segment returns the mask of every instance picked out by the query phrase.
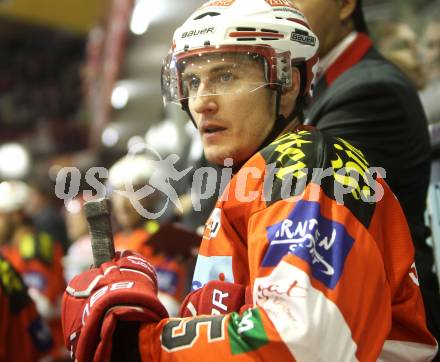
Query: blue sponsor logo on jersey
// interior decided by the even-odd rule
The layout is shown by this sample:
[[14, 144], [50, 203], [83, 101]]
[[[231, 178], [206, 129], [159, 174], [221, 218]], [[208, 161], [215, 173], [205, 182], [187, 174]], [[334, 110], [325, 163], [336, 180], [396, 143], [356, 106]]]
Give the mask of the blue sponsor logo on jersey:
[[234, 282], [234, 279], [232, 269], [232, 256], [215, 256], [207, 257], [202, 255], [198, 255], [192, 285], [192, 290], [196, 290], [200, 288], [208, 282], [212, 280], [221, 280], [229, 282]]
[[286, 219], [274, 225], [267, 228], [268, 239], [270, 244], [262, 263], [262, 266], [268, 267], [277, 265], [284, 256], [289, 253], [293, 254], [304, 260], [310, 265], [313, 277], [325, 284], [327, 287], [333, 289], [338, 282], [342, 274], [346, 258], [355, 240], [348, 233], [344, 226], [340, 223], [326, 218], [321, 215], [319, 203], [301, 200], [296, 205], [292, 211]]

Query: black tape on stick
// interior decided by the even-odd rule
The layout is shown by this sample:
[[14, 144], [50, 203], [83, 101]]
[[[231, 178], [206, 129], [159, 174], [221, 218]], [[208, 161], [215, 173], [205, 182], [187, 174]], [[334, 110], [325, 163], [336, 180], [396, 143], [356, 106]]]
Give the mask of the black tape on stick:
[[86, 217], [88, 221], [91, 238], [91, 243], [95, 267], [99, 267], [103, 263], [112, 260], [115, 254], [115, 252], [110, 218], [111, 212], [111, 205], [109, 199], [105, 198], [101, 198], [93, 200], [87, 201], [84, 206]]

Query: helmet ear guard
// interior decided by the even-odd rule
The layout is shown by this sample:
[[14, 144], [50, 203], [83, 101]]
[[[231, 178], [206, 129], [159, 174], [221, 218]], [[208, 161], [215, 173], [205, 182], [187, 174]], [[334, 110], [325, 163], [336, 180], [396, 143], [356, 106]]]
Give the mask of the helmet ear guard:
[[276, 69], [278, 84], [280, 85], [283, 92], [291, 89], [292, 85], [292, 65], [290, 59], [290, 52], [279, 53], [276, 59]]

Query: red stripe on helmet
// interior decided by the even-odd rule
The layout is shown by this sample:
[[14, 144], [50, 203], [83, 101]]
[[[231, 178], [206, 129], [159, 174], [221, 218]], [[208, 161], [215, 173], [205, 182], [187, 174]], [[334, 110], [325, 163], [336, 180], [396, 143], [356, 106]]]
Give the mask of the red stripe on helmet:
[[304, 26], [308, 29], [310, 29], [310, 27], [308, 23], [299, 19], [293, 18], [287, 18], [287, 20], [297, 23]]
[[265, 32], [247, 31], [248, 32], [242, 31], [235, 31], [237, 32], [233, 32], [229, 33], [229, 36], [234, 38], [239, 37], [261, 37], [280, 38], [284, 38], [283, 34], [269, 32]]

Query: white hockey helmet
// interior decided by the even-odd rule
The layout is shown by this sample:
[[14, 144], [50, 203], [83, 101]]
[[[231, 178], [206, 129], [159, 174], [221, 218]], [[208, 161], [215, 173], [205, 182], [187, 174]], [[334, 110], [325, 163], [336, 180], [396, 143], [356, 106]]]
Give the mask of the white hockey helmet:
[[[209, 63], [213, 57], [235, 59], [238, 67], [247, 58], [264, 60], [265, 82], [248, 84], [244, 89], [252, 91], [265, 86], [278, 90], [291, 88], [291, 65], [304, 65], [302, 72], [302, 96], [306, 97], [310, 94], [311, 86], [315, 73], [315, 66], [318, 60], [316, 55], [319, 44], [317, 37], [311, 30], [305, 16], [287, 0], [214, 0], [206, 3], [193, 13], [182, 26], [175, 30], [172, 49], [164, 60], [162, 71], [162, 92], [165, 104], [171, 102], [180, 104], [187, 110], [188, 88], [187, 83], [194, 80], [184, 79], [183, 73], [187, 65], [197, 61], [197, 68], [203, 67], [204, 59]], [[226, 94], [228, 90], [221, 86], [213, 86], [209, 94]]]
[[30, 189], [24, 182], [20, 181], [5, 181], [0, 183], [0, 212], [7, 213], [23, 209], [26, 204], [29, 200], [30, 194]]

